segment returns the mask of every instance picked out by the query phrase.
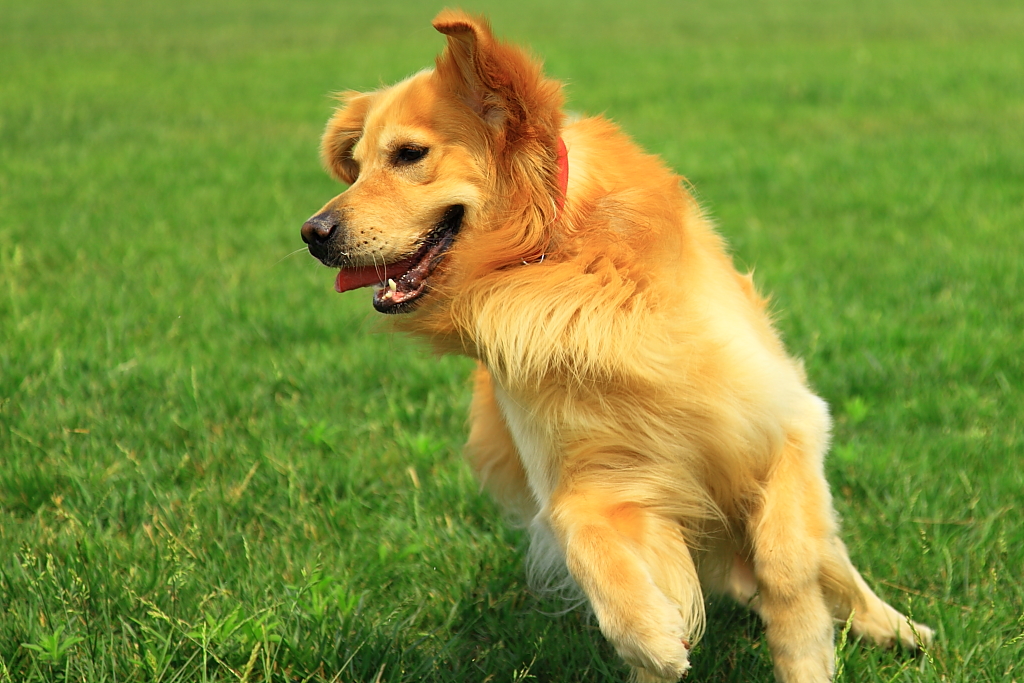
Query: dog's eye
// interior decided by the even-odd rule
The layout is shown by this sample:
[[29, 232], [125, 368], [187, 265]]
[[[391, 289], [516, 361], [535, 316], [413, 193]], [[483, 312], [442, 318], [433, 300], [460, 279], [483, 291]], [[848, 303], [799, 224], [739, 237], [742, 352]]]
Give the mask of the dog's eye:
[[406, 145], [399, 148], [395, 154], [395, 162], [402, 164], [409, 164], [417, 162], [427, 155], [430, 148], [410, 145]]

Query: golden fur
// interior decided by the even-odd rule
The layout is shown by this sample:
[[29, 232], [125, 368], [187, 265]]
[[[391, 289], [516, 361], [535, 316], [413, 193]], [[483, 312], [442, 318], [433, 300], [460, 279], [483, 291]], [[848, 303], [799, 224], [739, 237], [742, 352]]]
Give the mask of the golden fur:
[[[853, 614], [853, 633], [879, 643], [915, 647], [933, 636], [877, 598], [851, 564], [840, 539], [822, 464], [831, 429], [827, 406], [808, 387], [801, 364], [788, 356], [750, 277], [736, 272], [724, 245], [677, 176], [602, 117], [566, 122], [560, 83], [544, 78], [539, 64], [519, 48], [496, 41], [485, 20], [447, 9], [433, 23], [448, 41], [434, 68], [372, 93], [347, 93], [323, 136], [323, 156], [332, 173], [351, 187], [327, 204], [320, 214], [336, 216], [340, 229], [331, 235], [346, 268], [381, 264], [383, 271], [415, 252], [449, 206], [464, 206], [461, 230], [429, 280], [429, 289], [398, 327], [428, 337], [438, 348], [478, 359], [466, 455], [484, 484], [504, 506], [529, 521], [534, 538], [530, 570], [548, 581], [566, 569], [591, 606], [603, 632], [640, 680], [676, 680], [689, 668], [689, 650], [705, 630], [703, 590], [725, 591], [762, 616], [779, 681], [828, 681], [833, 672], [833, 624]], [[562, 210], [557, 177], [559, 136], [568, 148], [569, 178]], [[403, 165], [394, 160], [403, 145], [428, 150], [421, 159]]]

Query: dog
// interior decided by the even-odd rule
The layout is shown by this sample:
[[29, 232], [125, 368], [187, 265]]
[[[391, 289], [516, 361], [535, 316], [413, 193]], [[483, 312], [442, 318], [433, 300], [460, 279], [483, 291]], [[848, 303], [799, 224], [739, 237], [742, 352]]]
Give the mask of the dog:
[[587, 600], [603, 633], [640, 681], [676, 681], [688, 670], [690, 651], [705, 629], [704, 591], [724, 592], [756, 611], [763, 621], [777, 679], [786, 683], [828, 682], [834, 673], [834, 624], [849, 621], [854, 635], [879, 644], [918, 648], [930, 644], [934, 633], [883, 602], [863, 581], [841, 541], [822, 462], [830, 440], [830, 411], [809, 387], [802, 364], [788, 355], [751, 277], [737, 272], [724, 244], [679, 177], [603, 117], [570, 120], [563, 112], [562, 84], [543, 75], [540, 64], [521, 48], [496, 40], [486, 19], [444, 9], [432, 24], [448, 41], [434, 67], [374, 93], [345, 92], [322, 137], [322, 158], [333, 176], [350, 186], [302, 225], [301, 236], [316, 259], [337, 270], [335, 290], [373, 286], [373, 308], [394, 318], [398, 329], [424, 336], [439, 349], [477, 359], [466, 455], [482, 484], [504, 507], [530, 524], [530, 572], [543, 580], [565, 571]]

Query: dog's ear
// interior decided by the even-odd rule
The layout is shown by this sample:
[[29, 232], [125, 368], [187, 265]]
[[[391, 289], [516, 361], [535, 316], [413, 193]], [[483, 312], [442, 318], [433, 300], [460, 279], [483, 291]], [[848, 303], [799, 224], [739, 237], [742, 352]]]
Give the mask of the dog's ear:
[[474, 17], [458, 10], [444, 9], [433, 21], [434, 28], [447, 36], [447, 48], [436, 60], [438, 77], [489, 125], [495, 129], [503, 128], [520, 136], [535, 137], [541, 129], [553, 127], [550, 132], [556, 134], [561, 115], [561, 84], [544, 78], [539, 63], [517, 47], [503, 43], [494, 38], [488, 21], [482, 17]]
[[364, 121], [372, 100], [372, 95], [348, 90], [337, 97], [344, 104], [337, 109], [328, 123], [321, 142], [321, 157], [328, 170], [338, 179], [348, 184], [354, 183], [359, 174], [359, 167], [352, 155], [352, 150], [363, 134]]

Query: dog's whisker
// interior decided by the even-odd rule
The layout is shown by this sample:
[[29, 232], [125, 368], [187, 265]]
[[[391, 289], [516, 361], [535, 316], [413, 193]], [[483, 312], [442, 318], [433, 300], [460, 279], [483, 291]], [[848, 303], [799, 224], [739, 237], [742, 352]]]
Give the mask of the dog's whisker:
[[307, 247], [301, 247], [287, 254], [276, 261], [273, 265], [278, 265], [284, 261], [300, 253], [305, 252], [309, 253]]

